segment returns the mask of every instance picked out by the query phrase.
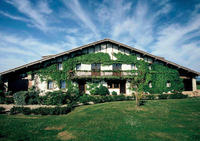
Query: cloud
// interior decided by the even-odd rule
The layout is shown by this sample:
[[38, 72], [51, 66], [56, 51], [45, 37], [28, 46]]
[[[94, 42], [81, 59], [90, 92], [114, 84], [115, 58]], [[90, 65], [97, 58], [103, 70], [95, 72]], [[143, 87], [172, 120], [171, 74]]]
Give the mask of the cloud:
[[[48, 29], [48, 22], [47, 15], [45, 14], [50, 14], [52, 12], [50, 8], [48, 7], [48, 3], [45, 1], [40, 1], [37, 6], [33, 6], [31, 2], [27, 0], [12, 0], [8, 1], [8, 0], [6, 2], [14, 6], [18, 11], [22, 13], [29, 18], [30, 21], [29, 22], [35, 27], [41, 30], [46, 32]], [[14, 19], [13, 16], [11, 16], [7, 14], [7, 16]], [[17, 20], [21, 19], [23, 19], [18, 17]]]
[[90, 18], [88, 13], [85, 11], [83, 9], [80, 4], [78, 0], [72, 0], [68, 1], [63, 1], [63, 2], [67, 8], [69, 8], [84, 24], [85, 25], [93, 32], [96, 38], [100, 38], [100, 35], [95, 25]]
[[[151, 46], [152, 50], [153, 50], [152, 53], [156, 55], [162, 56], [172, 61], [185, 66], [190, 67], [194, 69], [199, 71], [200, 70], [200, 66], [199, 62], [200, 58], [198, 52], [200, 52], [200, 48], [199, 46], [200, 44], [198, 40], [192, 40], [196, 37], [200, 37], [200, 14], [195, 12], [196, 13], [192, 12], [190, 18], [187, 23], [183, 24], [175, 23], [168, 25], [167, 25], [161, 29], [158, 33], [157, 41]], [[196, 9], [193, 11], [197, 11]]]
[[1, 14], [11, 19], [16, 20], [17, 20], [25, 22], [29, 22], [31, 21], [27, 19], [22, 17], [16, 16], [14, 16], [8, 13], [1, 11], [0, 10], [0, 14]]

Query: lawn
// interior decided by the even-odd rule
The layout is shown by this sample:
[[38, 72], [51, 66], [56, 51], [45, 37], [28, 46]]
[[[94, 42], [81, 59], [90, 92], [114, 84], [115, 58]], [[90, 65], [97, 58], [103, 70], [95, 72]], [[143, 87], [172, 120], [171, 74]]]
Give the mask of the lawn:
[[178, 141], [191, 140], [200, 140], [200, 98], [187, 98], [189, 99], [169, 100], [157, 100], [147, 101], [144, 105], [137, 109], [135, 107], [135, 101], [114, 102], [92, 105], [78, 107], [72, 112], [67, 115], [53, 116], [40, 116], [32, 115], [28, 116], [22, 115], [0, 115], [0, 141], [9, 140], [25, 140], [23, 141], [36, 140], [48, 141], [55, 140], [67, 140], [90, 141], [108, 141], [113, 140], [117, 141], [136, 140], [153, 140], [157, 141], [166, 140]]

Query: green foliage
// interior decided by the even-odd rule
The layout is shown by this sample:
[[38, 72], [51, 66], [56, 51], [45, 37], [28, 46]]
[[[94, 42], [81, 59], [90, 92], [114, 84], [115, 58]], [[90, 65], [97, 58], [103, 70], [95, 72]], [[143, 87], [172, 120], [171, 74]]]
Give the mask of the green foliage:
[[26, 100], [28, 93], [28, 91], [18, 91], [20, 92], [16, 92], [13, 96], [15, 104], [20, 105], [25, 105], [26, 104]]
[[31, 113], [31, 109], [27, 107], [15, 107], [15, 106], [10, 109], [10, 114], [13, 115], [21, 113], [26, 115], [30, 115]]
[[96, 95], [91, 95], [85, 94], [79, 98], [79, 102], [84, 104], [88, 104], [88, 102], [101, 103], [107, 102], [118, 101], [128, 100], [132, 100], [135, 98], [131, 96], [126, 97], [125, 95], [112, 95], [114, 96], [108, 95], [104, 96]]
[[45, 105], [59, 105], [72, 103], [77, 101], [77, 100], [80, 96], [79, 91], [77, 87], [78, 86], [75, 86], [71, 84], [67, 91], [67, 92], [62, 91], [58, 91], [48, 92], [44, 95], [46, 96], [40, 96], [39, 99], [39, 103]]
[[[183, 84], [182, 79], [179, 78], [179, 74], [177, 70], [168, 67], [157, 63], [153, 63], [151, 66], [152, 70], [148, 69], [149, 64], [142, 60], [137, 60], [137, 57], [134, 55], [128, 55], [120, 53], [114, 53], [114, 56], [118, 59], [116, 60], [112, 60], [109, 55], [108, 53], [92, 53], [88, 54], [82, 55], [67, 59], [67, 60], [63, 61], [63, 70], [57, 70], [57, 64], [53, 64], [47, 63], [45, 67], [30, 73], [35, 73], [39, 75], [42, 81], [54, 80], [57, 84], [59, 87], [61, 79], [62, 80], [66, 80], [67, 84], [67, 88], [70, 87], [70, 83], [72, 83], [71, 79], [72, 79], [71, 75], [75, 70], [76, 65], [80, 63], [87, 64], [97, 63], [101, 63], [103, 65], [112, 65], [113, 63], [130, 64], [134, 64], [137, 66], [138, 70], [131, 70], [132, 74], [131, 76], [125, 76], [122, 78], [127, 79], [132, 79], [134, 85], [138, 86], [136, 87], [131, 87], [133, 88], [137, 88], [137, 90], [141, 92], [141, 91], [148, 92], [152, 94], [156, 94], [170, 91], [174, 93], [181, 92], [183, 89]], [[97, 80], [97, 79], [101, 80], [113, 78], [111, 79], [118, 79], [121, 77], [117, 76], [99, 76], [101, 77], [95, 76], [94, 78], [92, 77], [91, 76], [92, 80]], [[91, 86], [91, 87], [90, 93], [95, 95], [97, 90], [98, 91], [95, 86]], [[167, 81], [171, 83], [171, 87], [166, 87], [166, 86]], [[149, 88], [148, 84], [151, 80], [152, 84], [152, 88]], [[136, 78], [135, 76], [136, 72], [138, 74]], [[138, 85], [139, 83], [143, 85]]]
[[164, 99], [181, 99], [189, 97], [187, 96], [189, 95], [184, 95], [180, 93], [175, 93], [177, 94], [157, 94], [143, 95], [141, 99], [146, 100], [158, 100], [161, 99], [159, 100]]
[[35, 114], [36, 115], [55, 115], [66, 114], [72, 111], [73, 108], [72, 105], [68, 104], [70, 105], [63, 107], [42, 107], [34, 109], [31, 110], [30, 108], [26, 107], [12, 107], [10, 110], [10, 114], [13, 115], [21, 113], [25, 115]]
[[118, 94], [116, 93], [118, 92], [113, 91], [112, 94], [113, 96]]
[[[22, 115], [0, 115], [0, 128], [1, 140], [16, 141], [28, 141], [30, 140], [45, 141], [62, 140], [57, 138], [59, 133], [70, 133], [66, 135], [72, 134], [75, 138], [70, 140], [83, 141], [110, 141], [114, 140], [125, 141], [149, 141], [147, 140], [156, 141], [169, 140], [186, 141], [184, 140], [193, 141], [199, 141], [199, 128], [200, 122], [199, 118], [200, 106], [200, 96], [195, 98], [191, 98], [179, 100], [178, 99], [161, 101], [149, 101], [140, 109], [133, 108], [134, 101], [127, 101], [106, 103], [95, 105], [77, 107], [74, 111], [69, 114], [60, 116], [46, 116], [30, 115], [26, 116]], [[46, 129], [53, 129], [51, 130], [44, 130]]]
[[114, 53], [114, 56], [118, 59], [116, 61], [117, 63], [126, 64], [136, 64], [140, 61], [138, 61], [136, 56], [134, 55], [128, 55], [120, 53]]
[[27, 91], [21, 91], [17, 92], [13, 95], [14, 101], [14, 103], [18, 105], [33, 104], [38, 104], [39, 98], [39, 91], [38, 91], [33, 87], [31, 88]]
[[47, 92], [45, 95], [45, 96], [40, 97], [44, 100], [42, 100], [43, 103], [41, 104], [48, 105], [59, 105], [67, 103], [65, 102], [66, 98], [66, 93], [64, 93], [61, 91], [54, 91], [52, 92]]
[[110, 94], [110, 93], [107, 87], [106, 87], [101, 84], [99, 88], [98, 88], [96, 93], [97, 93], [102, 96], [105, 96]]
[[[173, 69], [170, 68], [157, 63], [153, 63], [155, 64], [152, 64], [152, 70], [150, 74], [149, 73], [150, 79], [148, 80], [152, 82], [152, 88], [149, 88], [147, 84], [145, 90], [147, 92], [149, 92], [155, 94], [171, 91], [170, 92], [176, 93], [178, 92], [182, 92], [183, 90], [184, 85], [181, 78], [180, 79], [179, 74], [177, 70]], [[170, 82], [171, 84], [171, 86], [169, 87], [166, 86], [167, 82]]]

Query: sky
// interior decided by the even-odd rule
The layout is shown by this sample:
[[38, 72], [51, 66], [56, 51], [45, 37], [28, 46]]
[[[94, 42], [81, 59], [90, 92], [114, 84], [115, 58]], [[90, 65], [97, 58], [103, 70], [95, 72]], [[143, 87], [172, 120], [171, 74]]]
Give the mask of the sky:
[[106, 38], [109, 38], [147, 52], [164, 58], [171, 61], [200, 72], [200, 0], [95, 0], [11, 0], [0, 0], [0, 72], [40, 59], [42, 56], [56, 54], [65, 51], [99, 40]]

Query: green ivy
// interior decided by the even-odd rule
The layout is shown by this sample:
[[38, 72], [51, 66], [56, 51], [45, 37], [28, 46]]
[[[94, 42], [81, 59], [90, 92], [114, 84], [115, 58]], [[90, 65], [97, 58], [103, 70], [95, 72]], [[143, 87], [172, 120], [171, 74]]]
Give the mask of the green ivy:
[[[101, 53], [92, 53], [74, 57], [66, 60], [62, 62], [63, 66], [63, 70], [58, 70], [57, 68], [57, 64], [54, 64], [50, 65], [48, 63], [45, 65], [49, 65], [36, 71], [28, 72], [28, 74], [38, 74], [42, 82], [43, 81], [47, 81], [52, 80], [56, 81], [57, 85], [60, 86], [60, 81], [62, 80], [66, 80], [66, 85], [70, 85], [72, 81], [72, 79], [71, 74], [76, 71], [75, 70], [76, 65], [80, 63], [85, 64], [99, 63], [103, 65], [112, 65], [113, 63], [130, 64], [135, 64], [139, 70], [140, 66], [144, 65], [147, 66], [142, 68], [148, 69], [149, 64], [146, 62], [142, 60], [137, 60], [137, 57], [134, 55], [128, 55], [120, 53], [114, 53], [113, 55], [117, 58], [116, 60], [112, 60], [109, 55], [108, 53], [103, 53], [99, 52]], [[159, 93], [171, 91], [179, 91], [183, 90], [183, 84], [182, 79], [179, 78], [179, 72], [175, 69], [170, 68], [166, 66], [156, 63], [152, 63], [151, 66], [152, 70], [148, 71], [147, 81], [145, 84], [144, 89], [146, 92], [153, 93]], [[125, 76], [121, 77], [117, 76], [91, 76], [90, 79], [95, 80], [116, 79], [131, 79], [135, 76], [133, 75], [129, 75], [131, 76]], [[171, 87], [166, 87], [166, 83], [169, 81], [171, 83]], [[148, 84], [151, 80], [152, 84], [152, 88], [149, 88]], [[124, 71], [127, 72], [132, 72], [133, 74], [138, 71], [134, 70], [131, 70], [133, 71]], [[107, 70], [111, 72], [113, 71], [111, 70]], [[73, 79], [77, 79], [79, 78], [75, 78]]]

